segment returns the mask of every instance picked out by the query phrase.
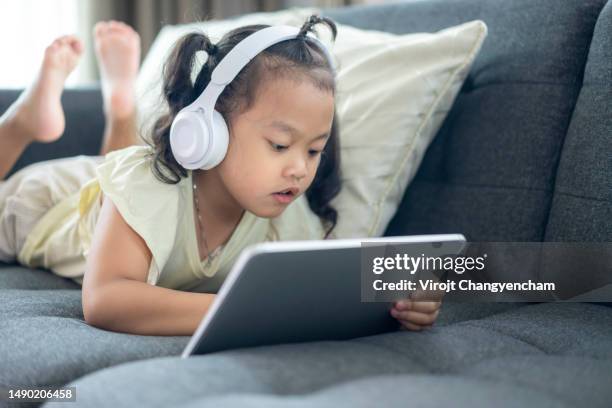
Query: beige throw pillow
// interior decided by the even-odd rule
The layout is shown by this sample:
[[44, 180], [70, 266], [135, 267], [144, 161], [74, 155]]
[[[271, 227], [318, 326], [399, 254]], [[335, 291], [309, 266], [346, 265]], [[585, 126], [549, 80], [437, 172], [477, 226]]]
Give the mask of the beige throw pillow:
[[[434, 33], [420, 33], [401, 35], [361, 29], [338, 24], [338, 34], [332, 49], [338, 65], [338, 84], [337, 105], [340, 129], [343, 189], [332, 203], [339, 212], [339, 220], [333, 236], [339, 238], [375, 236], [382, 235], [398, 207], [408, 185], [414, 176], [429, 145], [450, 109], [487, 34], [487, 28], [483, 21], [476, 20]], [[173, 44], [180, 36], [195, 29], [201, 29], [217, 41], [228, 30], [244, 25], [257, 23], [301, 25], [316, 9], [303, 8], [286, 10], [280, 12], [250, 14], [237, 19], [167, 27], [162, 30], [143, 64], [138, 83], [141, 124], [145, 130], [151, 125], [144, 119], [154, 117], [157, 107], [161, 105], [161, 71], [162, 63]], [[330, 40], [322, 28], [321, 40]]]

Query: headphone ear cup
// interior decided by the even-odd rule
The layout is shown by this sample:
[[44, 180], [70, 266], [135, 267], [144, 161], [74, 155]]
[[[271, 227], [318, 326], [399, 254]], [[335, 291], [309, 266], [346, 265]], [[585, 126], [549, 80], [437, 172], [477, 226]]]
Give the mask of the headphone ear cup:
[[[226, 123], [222, 115], [215, 110], [213, 113], [213, 124], [207, 124], [205, 118], [200, 112], [188, 111], [182, 111], [178, 113], [171, 126], [170, 133], [170, 144], [173, 155], [179, 164], [186, 169], [201, 169], [208, 170], [218, 165], [225, 157], [229, 143], [229, 131]], [[212, 134], [208, 131], [212, 129]]]
[[180, 111], [174, 119], [170, 129], [170, 147], [175, 158], [180, 165], [187, 169], [194, 169], [199, 168], [199, 164], [205, 156], [207, 148], [209, 144], [209, 132], [208, 127], [200, 114], [192, 111]]
[[223, 161], [227, 152], [229, 143], [229, 132], [227, 124], [222, 115], [218, 111], [214, 110], [213, 113], [211, 148], [206, 157], [206, 161], [201, 168], [206, 170], [215, 167]]

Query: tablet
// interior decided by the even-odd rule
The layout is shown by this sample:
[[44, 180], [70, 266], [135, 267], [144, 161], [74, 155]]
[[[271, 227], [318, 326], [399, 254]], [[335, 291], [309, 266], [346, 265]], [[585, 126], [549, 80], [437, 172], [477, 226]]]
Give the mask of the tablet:
[[182, 357], [231, 349], [286, 343], [328, 340], [343, 340], [393, 331], [399, 328], [399, 322], [390, 315], [391, 302], [361, 302], [361, 252], [363, 243], [422, 243], [421, 248], [439, 249], [441, 245], [448, 246], [447, 250], [458, 253], [466, 242], [462, 234], [447, 234], [356, 239], [268, 242], [253, 245], [243, 250], [224, 282], [198, 328], [182, 353]]

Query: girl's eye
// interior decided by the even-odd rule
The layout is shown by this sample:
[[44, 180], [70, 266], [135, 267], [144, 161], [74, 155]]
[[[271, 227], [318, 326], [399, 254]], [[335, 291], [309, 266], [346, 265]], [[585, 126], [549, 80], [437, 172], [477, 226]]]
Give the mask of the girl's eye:
[[321, 154], [321, 151], [315, 150], [311, 150], [310, 149], [309, 154], [314, 157]]
[[271, 142], [270, 143], [271, 147], [276, 151], [282, 151], [286, 149], [288, 147], [283, 145], [282, 145]]

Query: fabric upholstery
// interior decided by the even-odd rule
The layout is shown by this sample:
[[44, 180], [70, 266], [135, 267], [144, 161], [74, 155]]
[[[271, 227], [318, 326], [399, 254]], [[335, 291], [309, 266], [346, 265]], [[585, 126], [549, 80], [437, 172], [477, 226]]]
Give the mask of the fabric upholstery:
[[[83, 320], [80, 290], [60, 289], [57, 284], [52, 290], [7, 288], [4, 273], [10, 274], [10, 269], [2, 268], [0, 278], [4, 285], [0, 291], [0, 362], [0, 384], [29, 385], [63, 384], [99, 369], [130, 361], [165, 356], [179, 356], [190, 338], [186, 336], [139, 336], [101, 330], [86, 324]], [[478, 318], [502, 312], [517, 306], [510, 304], [491, 304], [487, 305], [449, 304], [440, 317], [440, 325], [447, 325], [461, 321]], [[26, 275], [40, 273], [59, 279], [48, 272], [19, 270], [15, 274], [22, 272]], [[19, 282], [21, 287], [27, 286], [24, 282]]]
[[546, 241], [583, 241], [612, 242], [612, 104], [609, 100], [612, 95], [612, 3], [608, 2], [598, 19], [589, 53], [581, 91], [565, 140], [557, 174], [552, 206], [546, 233]]
[[572, 0], [563, 2], [562, 8], [556, 1], [491, 1], [469, 0], [458, 2], [432, 0], [425, 2], [397, 3], [331, 11], [326, 14], [342, 23], [348, 23], [367, 29], [383, 29], [396, 33], [432, 31], [464, 21], [481, 18], [489, 28], [488, 37], [451, 111], [430, 147], [416, 176], [406, 192], [402, 203], [385, 234], [394, 235], [425, 233], [461, 232], [472, 241], [541, 241], [544, 237], [557, 166], [566, 133], [581, 84], [584, 67], [595, 22], [605, 0]]
[[375, 406], [384, 400], [384, 406], [401, 407], [409, 406], [440, 407], [444, 406], [511, 407], [534, 406], [560, 407], [571, 406], [607, 407], [611, 398], [612, 365], [612, 309], [589, 304], [542, 304], [515, 308], [480, 319], [451, 323], [420, 333], [399, 332], [340, 342], [317, 342], [237, 350], [186, 359], [164, 358], [126, 364], [87, 376], [70, 384], [78, 389], [77, 407], [127, 407], [139, 404], [154, 407], [300, 407]]
[[[47, 385], [61, 385], [92, 371], [128, 361], [171, 355], [178, 355], [187, 344], [188, 337], [138, 336], [101, 330], [86, 324], [83, 319], [80, 290], [56, 289], [50, 290], [0, 289], [0, 385], [26, 386]], [[0, 272], [3, 282], [5, 271], [3, 267]]]
[[37, 270], [27, 268], [20, 265], [0, 263], [0, 290], [9, 289], [25, 289], [29, 290], [46, 289], [80, 289], [80, 286], [71, 280], [67, 279], [63, 279], [53, 274], [49, 271]]

